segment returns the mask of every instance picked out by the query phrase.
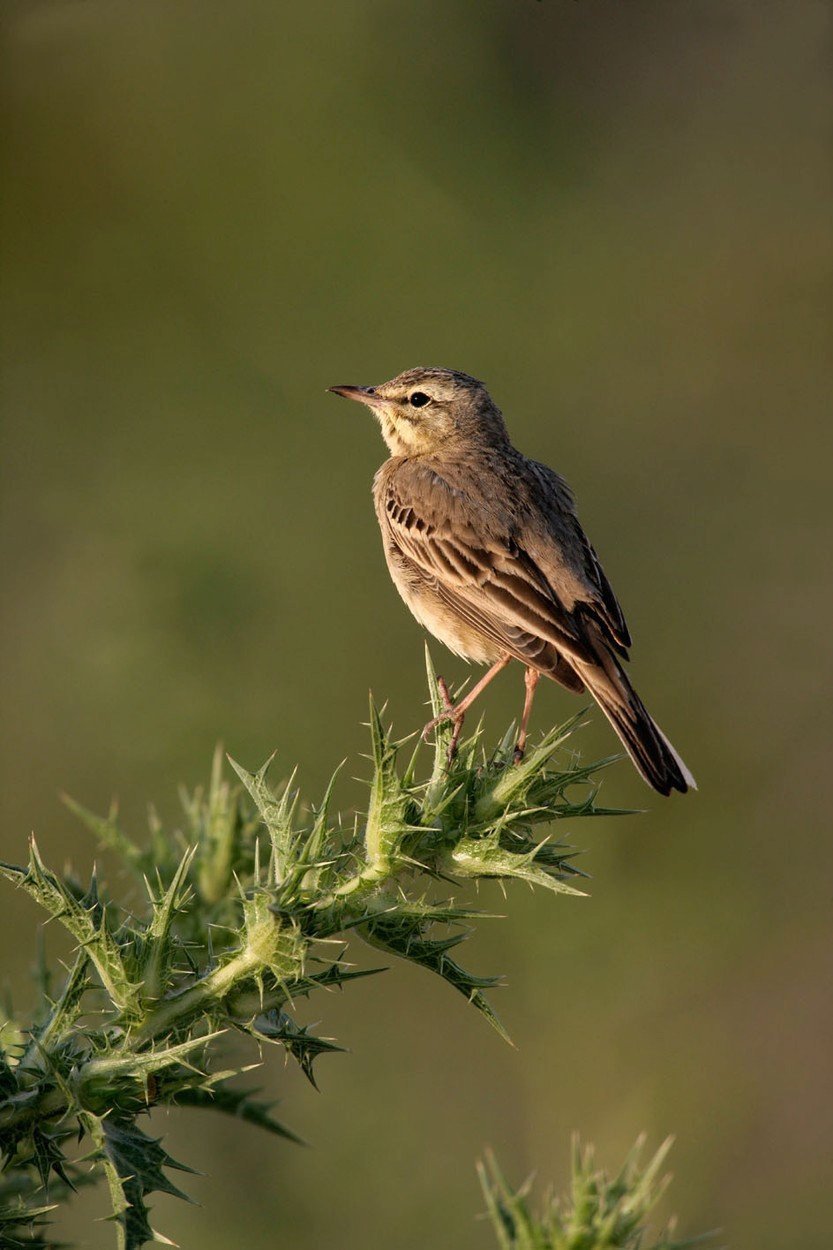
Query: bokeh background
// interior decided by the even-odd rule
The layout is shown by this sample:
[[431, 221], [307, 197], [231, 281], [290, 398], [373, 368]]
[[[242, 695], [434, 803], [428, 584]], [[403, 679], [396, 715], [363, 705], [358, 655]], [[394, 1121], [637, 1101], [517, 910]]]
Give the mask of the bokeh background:
[[[423, 720], [422, 637], [387, 581], [368, 491], [384, 448], [367, 414], [324, 393], [330, 383], [374, 383], [417, 363], [445, 363], [484, 378], [507, 413], [517, 444], [565, 473], [631, 620], [636, 682], [700, 779], [699, 795], [658, 801], [622, 763], [607, 776], [603, 797], [646, 813], [572, 830], [594, 879], [589, 901], [511, 894], [507, 919], [483, 928], [465, 952], [470, 966], [508, 974], [496, 1002], [519, 1048], [513, 1052], [443, 985], [402, 967], [309, 1008], [353, 1053], [321, 1064], [322, 1095], [271, 1057], [261, 1077], [312, 1150], [298, 1150], [205, 1114], [156, 1117], [170, 1149], [209, 1174], [188, 1184], [202, 1208], [159, 1199], [155, 1223], [185, 1247], [488, 1247], [473, 1161], [491, 1143], [510, 1174], [565, 1180], [570, 1132], [578, 1128], [613, 1167], [636, 1134], [677, 1135], [672, 1203], [689, 1232], [720, 1225], [733, 1248], [829, 1247], [833, 1217], [831, 1072], [830, 591], [830, 8], [819, 0], [586, 0], [317, 0], [4, 2], [2, 226], [2, 858], [20, 860], [31, 827], [49, 858], [89, 867], [93, 849], [56, 799], [61, 789], [102, 810], [117, 793], [126, 825], [139, 827], [149, 798], [173, 819], [177, 782], [203, 779], [216, 738], [252, 766], [277, 747], [281, 769], [299, 762], [306, 794], [316, 798], [338, 759], [350, 757], [339, 798], [358, 803], [368, 686], [404, 734]], [[3, 963], [22, 1003], [39, 920], [32, 905], [7, 890], [2, 900]], [[64, 1228], [92, 1248], [111, 1245], [103, 1194], [84, 1195]], [[521, 702], [518, 671], [503, 676], [487, 700], [488, 731], [497, 736]], [[576, 710], [570, 695], [548, 686], [537, 702], [538, 729]], [[589, 755], [614, 745], [599, 715], [583, 739]], [[442, 656], [445, 674], [461, 680], [465, 666]]]

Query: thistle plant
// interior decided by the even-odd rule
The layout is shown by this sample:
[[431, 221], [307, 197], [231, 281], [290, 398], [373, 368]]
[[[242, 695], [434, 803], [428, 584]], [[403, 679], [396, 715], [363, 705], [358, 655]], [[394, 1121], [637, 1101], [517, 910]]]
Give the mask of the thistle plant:
[[562, 1198], [549, 1191], [537, 1212], [530, 1207], [531, 1180], [516, 1190], [511, 1189], [492, 1154], [477, 1167], [490, 1219], [501, 1250], [682, 1250], [713, 1241], [713, 1232], [679, 1241], [675, 1235], [676, 1222], [672, 1219], [658, 1235], [650, 1238], [647, 1221], [672, 1179], [663, 1170], [673, 1139], [667, 1139], [644, 1166], [641, 1162], [645, 1140], [640, 1136], [618, 1174], [611, 1178], [596, 1166], [593, 1147], [582, 1147], [577, 1137], [573, 1138], [571, 1190]]
[[[371, 772], [366, 815], [346, 823], [331, 811], [332, 781], [320, 803], [304, 814], [294, 777], [274, 791], [267, 778], [269, 762], [253, 773], [231, 760], [231, 778], [218, 751], [207, 789], [183, 794], [184, 828], [169, 832], [152, 813], [146, 846], [124, 832], [115, 810], [100, 818], [71, 802], [72, 810], [134, 877], [126, 898], [113, 898], [93, 873], [88, 883], [47, 867], [33, 839], [27, 866], [0, 865], [3, 876], [26, 893], [71, 935], [75, 950], [60, 986], [44, 957], [39, 965], [39, 1002], [32, 1022], [23, 1024], [10, 1011], [0, 1033], [0, 1146], [6, 1170], [0, 1188], [0, 1246], [49, 1245], [49, 1212], [81, 1184], [102, 1178], [109, 1190], [119, 1250], [131, 1250], [161, 1236], [151, 1228], [148, 1199], [155, 1191], [184, 1196], [169, 1175], [184, 1170], [142, 1126], [141, 1117], [155, 1105], [229, 1113], [291, 1141], [297, 1138], [273, 1116], [271, 1106], [238, 1082], [245, 1068], [227, 1066], [227, 1038], [244, 1034], [255, 1050], [267, 1043], [282, 1046], [314, 1084], [318, 1056], [341, 1048], [296, 1019], [298, 1001], [325, 988], [342, 987], [371, 972], [358, 970], [346, 959], [348, 944], [358, 938], [386, 956], [409, 960], [440, 976], [500, 1032], [505, 1031], [486, 994], [498, 978], [475, 975], [457, 962], [457, 947], [482, 914], [454, 896], [470, 880], [520, 881], [559, 894], [580, 894], [573, 849], [542, 831], [554, 821], [615, 813], [598, 805], [596, 775], [610, 760], [581, 765], [568, 748], [580, 717], [547, 734], [519, 765], [513, 765], [513, 729], [490, 754], [483, 750], [480, 730], [464, 742], [451, 765], [446, 758], [451, 728], [440, 727], [426, 774], [419, 744], [404, 764], [406, 744], [394, 741], [370, 701]], [[431, 661], [428, 684], [435, 716], [443, 707]]]

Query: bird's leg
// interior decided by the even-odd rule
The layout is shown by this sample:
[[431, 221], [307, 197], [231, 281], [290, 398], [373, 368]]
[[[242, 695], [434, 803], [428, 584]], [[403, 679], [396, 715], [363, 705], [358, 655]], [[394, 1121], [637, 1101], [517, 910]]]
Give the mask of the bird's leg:
[[[453, 701], [447, 684], [444, 677], [438, 675], [437, 680], [438, 685], [445, 707], [446, 713], [453, 713], [454, 709]], [[432, 725], [436, 723], [432, 721]]]
[[459, 715], [453, 722], [453, 732], [447, 748], [447, 763], [451, 763], [456, 757], [458, 749], [458, 744], [464, 721], [464, 715]]
[[[459, 716], [455, 721], [454, 716], [456, 710], [447, 684], [444, 678], [438, 674], [437, 682], [445, 707], [447, 715], [452, 719], [454, 726], [453, 732], [447, 750], [447, 756], [449, 764], [456, 755], [459, 738], [462, 728], [464, 716]], [[439, 723], [435, 721], [432, 725]]]
[[506, 652], [491, 667], [487, 672], [465, 697], [455, 706], [452, 701], [446, 683], [442, 678], [438, 678], [438, 684], [446, 707], [444, 712], [426, 725], [422, 735], [424, 740], [439, 725], [449, 720], [453, 722], [454, 730], [448, 751], [449, 762], [454, 758], [465, 715], [470, 706], [486, 687], [509, 662], [511, 657]]
[[513, 759], [515, 764], [520, 763], [524, 756], [527, 737], [527, 729], [535, 691], [541, 674], [528, 666], [525, 673], [525, 698], [519, 733]]

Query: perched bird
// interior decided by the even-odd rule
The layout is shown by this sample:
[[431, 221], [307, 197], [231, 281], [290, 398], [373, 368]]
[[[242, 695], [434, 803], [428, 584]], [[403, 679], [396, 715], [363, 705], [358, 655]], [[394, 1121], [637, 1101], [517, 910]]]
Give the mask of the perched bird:
[[541, 674], [577, 693], [589, 690], [615, 729], [644, 780], [662, 795], [697, 787], [692, 774], [647, 711], [622, 668], [632, 642], [622, 612], [599, 561], [576, 516], [572, 491], [558, 474], [513, 448], [501, 413], [483, 384], [467, 374], [442, 368], [414, 368], [376, 387], [334, 386], [332, 392], [365, 404], [376, 415], [391, 456], [375, 475], [373, 493], [389, 571], [400, 594], [418, 621], [456, 654], [491, 668], [455, 706], [444, 682], [441, 686], [447, 711], [424, 728], [426, 734], [446, 720], [454, 723], [449, 758], [453, 758], [466, 710], [513, 657], [525, 666], [525, 698], [515, 758], [522, 759], [534, 693]]

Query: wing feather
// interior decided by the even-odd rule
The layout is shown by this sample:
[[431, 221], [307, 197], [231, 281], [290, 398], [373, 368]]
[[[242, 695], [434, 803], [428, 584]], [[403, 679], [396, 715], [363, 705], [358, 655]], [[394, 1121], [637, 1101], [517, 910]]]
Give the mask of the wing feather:
[[601, 625], [605, 638], [622, 657], [627, 659], [631, 638], [623, 613], [595, 550], [583, 530], [575, 513], [572, 493], [562, 478], [547, 466], [535, 461], [526, 461], [533, 503], [537, 512], [547, 520], [542, 546], [535, 553], [545, 574], [556, 587], [565, 573], [563, 558], [564, 547], [568, 544], [573, 556], [574, 567], [567, 571], [568, 580], [575, 582], [576, 576], [580, 577], [581, 585], [571, 587], [576, 599], [583, 602], [583, 611], [588, 613]]
[[377, 510], [390, 540], [418, 574], [429, 581], [445, 603], [486, 636], [519, 657], [534, 663], [548, 658], [547, 667], [554, 667], [553, 647], [569, 658], [592, 662], [596, 659], [579, 614], [568, 609], [555, 593], [544, 574], [511, 534], [495, 532], [495, 526], [474, 527], [471, 507], [436, 474], [432, 474], [431, 491], [419, 499], [406, 471], [387, 475], [378, 485]]

